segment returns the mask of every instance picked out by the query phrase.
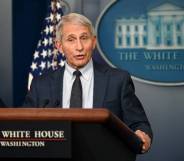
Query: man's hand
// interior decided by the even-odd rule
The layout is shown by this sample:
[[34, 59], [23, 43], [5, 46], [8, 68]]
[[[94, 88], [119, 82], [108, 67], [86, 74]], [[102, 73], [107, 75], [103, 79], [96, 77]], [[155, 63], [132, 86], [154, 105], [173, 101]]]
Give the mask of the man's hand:
[[135, 133], [142, 141], [143, 142], [142, 149], [142, 153], [144, 153], [148, 151], [151, 145], [151, 138], [144, 132], [140, 130], [136, 130]]

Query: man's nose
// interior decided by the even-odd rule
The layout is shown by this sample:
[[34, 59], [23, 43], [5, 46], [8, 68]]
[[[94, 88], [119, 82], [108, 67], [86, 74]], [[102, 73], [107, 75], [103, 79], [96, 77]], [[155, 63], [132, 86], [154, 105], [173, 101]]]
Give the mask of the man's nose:
[[83, 50], [83, 45], [80, 39], [78, 41], [77, 39], [76, 49], [79, 51]]

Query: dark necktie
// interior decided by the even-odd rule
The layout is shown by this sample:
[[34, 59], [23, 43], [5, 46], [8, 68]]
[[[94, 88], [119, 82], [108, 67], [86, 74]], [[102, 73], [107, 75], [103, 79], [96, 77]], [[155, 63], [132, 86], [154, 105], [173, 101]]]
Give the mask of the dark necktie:
[[81, 74], [82, 73], [78, 70], [77, 70], [72, 74], [76, 76], [76, 77], [72, 86], [72, 88], [70, 100], [70, 107], [82, 107], [82, 86], [80, 78]]

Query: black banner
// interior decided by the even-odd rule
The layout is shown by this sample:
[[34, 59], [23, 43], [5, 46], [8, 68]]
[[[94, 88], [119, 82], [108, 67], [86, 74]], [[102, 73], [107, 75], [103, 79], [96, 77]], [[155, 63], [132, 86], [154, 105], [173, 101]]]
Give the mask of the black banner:
[[1, 121], [0, 124], [0, 158], [71, 158], [71, 123], [69, 122], [57, 121]]

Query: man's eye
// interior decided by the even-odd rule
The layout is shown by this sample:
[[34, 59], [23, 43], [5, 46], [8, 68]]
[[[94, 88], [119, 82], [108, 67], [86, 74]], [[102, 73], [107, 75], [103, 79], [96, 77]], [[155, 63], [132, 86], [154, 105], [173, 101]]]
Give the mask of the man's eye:
[[82, 40], [87, 40], [89, 38], [86, 36], [81, 37]]
[[71, 42], [75, 40], [71, 38], [70, 38], [66, 40], [69, 41]]

